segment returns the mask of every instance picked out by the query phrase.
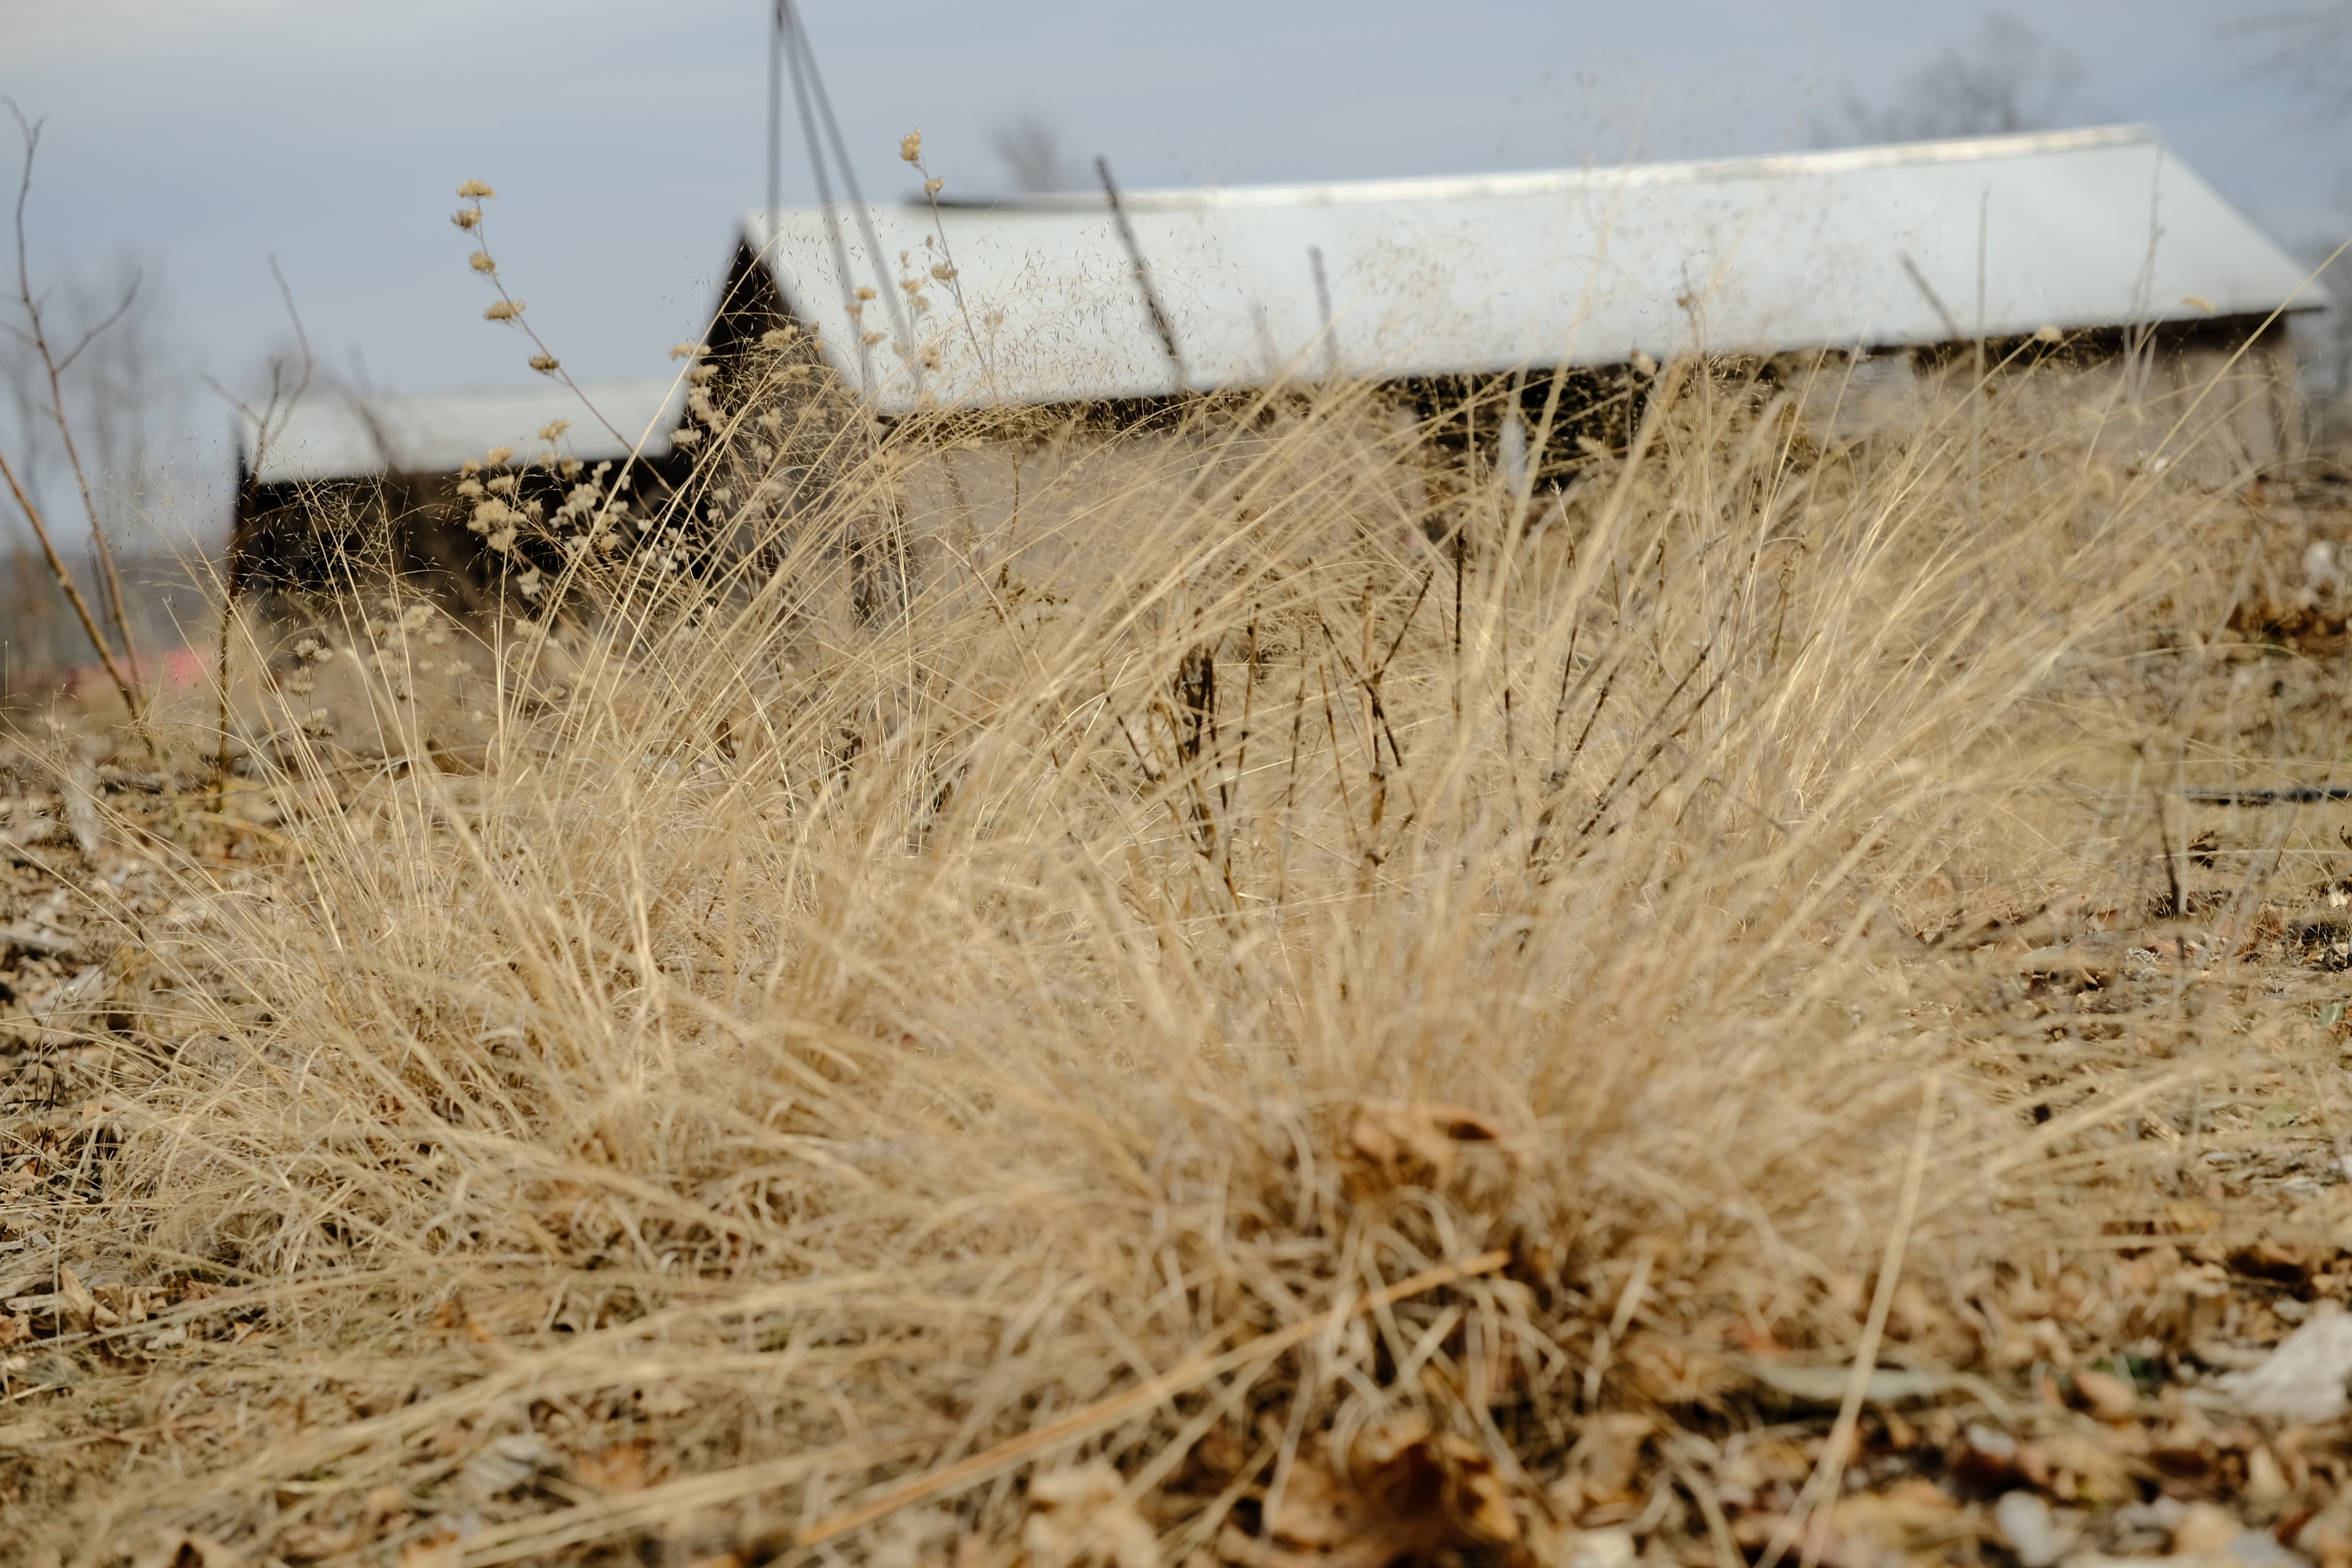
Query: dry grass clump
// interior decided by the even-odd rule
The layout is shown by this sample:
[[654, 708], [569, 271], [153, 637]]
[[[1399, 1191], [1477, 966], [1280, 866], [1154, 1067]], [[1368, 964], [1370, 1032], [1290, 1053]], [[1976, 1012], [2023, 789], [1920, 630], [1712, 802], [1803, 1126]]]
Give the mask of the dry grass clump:
[[1561, 494], [1513, 492], [1473, 462], [1444, 470], [1362, 391], [1195, 411], [1144, 431], [986, 433], [941, 415], [878, 432], [819, 403], [716, 400], [697, 486], [639, 527], [587, 508], [546, 521], [547, 588], [473, 633], [478, 751], [453, 760], [404, 661], [450, 662], [432, 613], [362, 608], [341, 630], [344, 728], [399, 762], [361, 768], [296, 721], [250, 752], [278, 816], [257, 876], [183, 853], [173, 919], [141, 930], [102, 1099], [10, 1215], [63, 1258], [45, 1327], [8, 1374], [50, 1433], [120, 1431], [105, 1477], [49, 1458], [16, 1477], [8, 1512], [34, 1546], [98, 1563], [183, 1530], [194, 1551], [296, 1562], [753, 1561], [816, 1548], [877, 1563], [1570, 1562], [1603, 1524], [1697, 1563], [1797, 1546], [1850, 1449], [1821, 1441], [1728, 1502], [1755, 1365], [1817, 1369], [1851, 1426], [1873, 1363], [1992, 1376], [2056, 1352], [2004, 1316], [2100, 1232], [2178, 1197], [2176, 1150], [2113, 1134], [2201, 1072], [2130, 1044], [2193, 1037], [2181, 947], [2107, 1030], [2079, 990], [2018, 970], [1987, 942], [2141, 920], [2154, 874], [2137, 763], [2167, 724], [2158, 663], [2229, 619], [2210, 553], [2246, 525], [2233, 499], [2098, 463], [2081, 433], [1943, 416], [1870, 444], [1816, 444], [1775, 387], [1667, 368], [1628, 452], [1596, 455]]

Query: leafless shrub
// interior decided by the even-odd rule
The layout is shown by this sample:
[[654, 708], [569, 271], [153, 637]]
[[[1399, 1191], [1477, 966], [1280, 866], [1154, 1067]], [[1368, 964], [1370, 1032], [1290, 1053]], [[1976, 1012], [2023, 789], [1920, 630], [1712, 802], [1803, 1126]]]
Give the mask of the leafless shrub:
[[1086, 189], [1089, 179], [1084, 156], [1071, 146], [1065, 132], [1054, 121], [1036, 111], [1023, 111], [1001, 121], [989, 132], [989, 145], [1014, 191], [1024, 193], [1049, 194]]
[[2084, 70], [2080, 60], [2008, 12], [1989, 11], [1973, 32], [1945, 46], [1877, 101], [1849, 93], [1844, 105], [1844, 140], [1890, 142], [2009, 133], [2059, 126], [2074, 110]]

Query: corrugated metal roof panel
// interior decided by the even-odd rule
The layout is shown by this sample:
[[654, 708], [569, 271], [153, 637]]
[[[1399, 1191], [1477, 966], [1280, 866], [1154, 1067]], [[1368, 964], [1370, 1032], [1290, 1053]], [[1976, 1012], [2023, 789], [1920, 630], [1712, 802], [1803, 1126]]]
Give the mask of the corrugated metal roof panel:
[[[682, 380], [667, 379], [586, 384], [581, 389], [614, 428], [610, 431], [583, 405], [581, 396], [562, 384], [545, 380], [520, 388], [366, 397], [313, 393], [296, 405], [282, 431], [267, 446], [257, 478], [263, 483], [330, 480], [397, 472], [447, 472], [502, 444], [525, 456], [546, 449], [536, 432], [560, 418], [571, 422], [561, 446], [567, 454], [589, 461], [667, 454], [683, 410], [686, 390]], [[252, 420], [239, 417], [239, 462], [249, 469], [257, 440]]]
[[[2326, 303], [2302, 269], [2143, 127], [2116, 128], [1754, 158], [1473, 178], [1123, 194], [1122, 198], [1196, 391], [1322, 371], [1329, 355], [1349, 371], [1384, 375], [1446, 374], [1710, 353], [1932, 343], [1977, 331], [1980, 213], [1984, 331], [1992, 336], [2266, 312]], [[793, 310], [820, 329], [827, 357], [856, 384], [870, 357], [879, 406], [904, 411], [924, 392], [943, 404], [1035, 403], [1167, 395], [1179, 389], [1102, 198], [1066, 195], [932, 209], [924, 203], [869, 209], [884, 259], [876, 268], [853, 211], [835, 209], [853, 285], [887, 289], [919, 279], [911, 355], [891, 339], [861, 356], [857, 335], [891, 325], [884, 300], [848, 317], [824, 208], [748, 216], [745, 238], [766, 254]], [[1309, 257], [1320, 251], [1333, 319], [1327, 338]], [[962, 295], [928, 273], [951, 255]], [[926, 373], [914, 363], [928, 347], [940, 363]]]

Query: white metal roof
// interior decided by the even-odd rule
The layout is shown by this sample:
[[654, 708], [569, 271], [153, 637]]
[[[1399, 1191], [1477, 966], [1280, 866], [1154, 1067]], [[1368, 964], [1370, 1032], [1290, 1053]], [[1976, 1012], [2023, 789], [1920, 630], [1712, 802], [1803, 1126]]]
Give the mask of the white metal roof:
[[[547, 449], [536, 433], [558, 418], [570, 422], [558, 446], [565, 454], [591, 461], [622, 458], [633, 451], [654, 458], [667, 453], [685, 403], [686, 387], [678, 378], [583, 384], [581, 390], [614, 428], [608, 430], [569, 386], [542, 377], [520, 387], [370, 397], [314, 390], [295, 405], [282, 429], [263, 447], [257, 479], [262, 483], [330, 480], [398, 472], [447, 472], [502, 444], [527, 457]], [[240, 466], [251, 472], [257, 435], [250, 417], [237, 419]]]
[[[1624, 362], [1634, 354], [1926, 344], [1977, 333], [1998, 335], [2261, 313], [2326, 302], [2293, 261], [2142, 126], [1703, 162], [1466, 178], [1126, 193], [1121, 197], [1179, 343], [1191, 389], [1259, 384], [1279, 374], [1438, 374]], [[861, 358], [873, 362], [875, 403], [896, 411], [917, 403], [919, 349], [936, 352], [922, 391], [941, 403], [1034, 403], [1167, 394], [1179, 389], [1104, 199], [1080, 194], [932, 208], [922, 201], [866, 210], [884, 253], [877, 269], [855, 208], [834, 209], [852, 284], [887, 290], [919, 277], [908, 356], [895, 335], [861, 353], [860, 334], [893, 327], [884, 299], [848, 317], [824, 208], [748, 216], [745, 240], [767, 257], [792, 310], [819, 330], [827, 357], [858, 385]], [[1327, 337], [1310, 258], [1320, 251], [1332, 319]], [[962, 295], [928, 275], [950, 252]]]

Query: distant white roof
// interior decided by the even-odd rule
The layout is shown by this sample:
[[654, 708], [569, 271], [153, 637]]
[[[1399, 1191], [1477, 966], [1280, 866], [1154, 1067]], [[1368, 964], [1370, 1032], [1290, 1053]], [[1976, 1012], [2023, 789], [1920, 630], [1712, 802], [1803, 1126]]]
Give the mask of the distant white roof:
[[[1927, 344], [1976, 334], [1981, 241], [1982, 331], [1992, 335], [2260, 313], [2326, 303], [2296, 264], [2141, 126], [1748, 158], [1466, 178], [1123, 193], [1122, 199], [1194, 390], [1260, 384], [1280, 374], [1439, 374], [1622, 363], [1633, 355]], [[1080, 194], [932, 208], [923, 202], [866, 209], [883, 254], [877, 269], [855, 208], [833, 209], [852, 285], [888, 291], [921, 277], [909, 356], [894, 337], [861, 351], [860, 335], [893, 328], [885, 299], [848, 316], [825, 208], [750, 214], [744, 238], [765, 256], [793, 312], [819, 330], [826, 356], [857, 385], [870, 358], [877, 405], [903, 411], [926, 392], [940, 403], [1034, 403], [1170, 394], [1179, 387], [1103, 197]], [[1326, 337], [1312, 253], [1325, 271], [1332, 322]], [[950, 252], [962, 295], [929, 275]], [[928, 346], [940, 363], [926, 373], [911, 362]]]
[[[366, 397], [315, 390], [295, 405], [283, 428], [263, 448], [257, 479], [263, 483], [341, 479], [396, 472], [447, 472], [502, 444], [525, 456], [547, 449], [536, 433], [559, 418], [571, 423], [559, 445], [565, 454], [591, 461], [623, 458], [635, 449], [646, 458], [667, 453], [684, 405], [686, 388], [677, 378], [583, 384], [581, 391], [614, 428], [608, 430], [570, 387], [545, 378], [518, 388]], [[257, 436], [250, 418], [238, 419], [240, 465], [251, 472]]]

